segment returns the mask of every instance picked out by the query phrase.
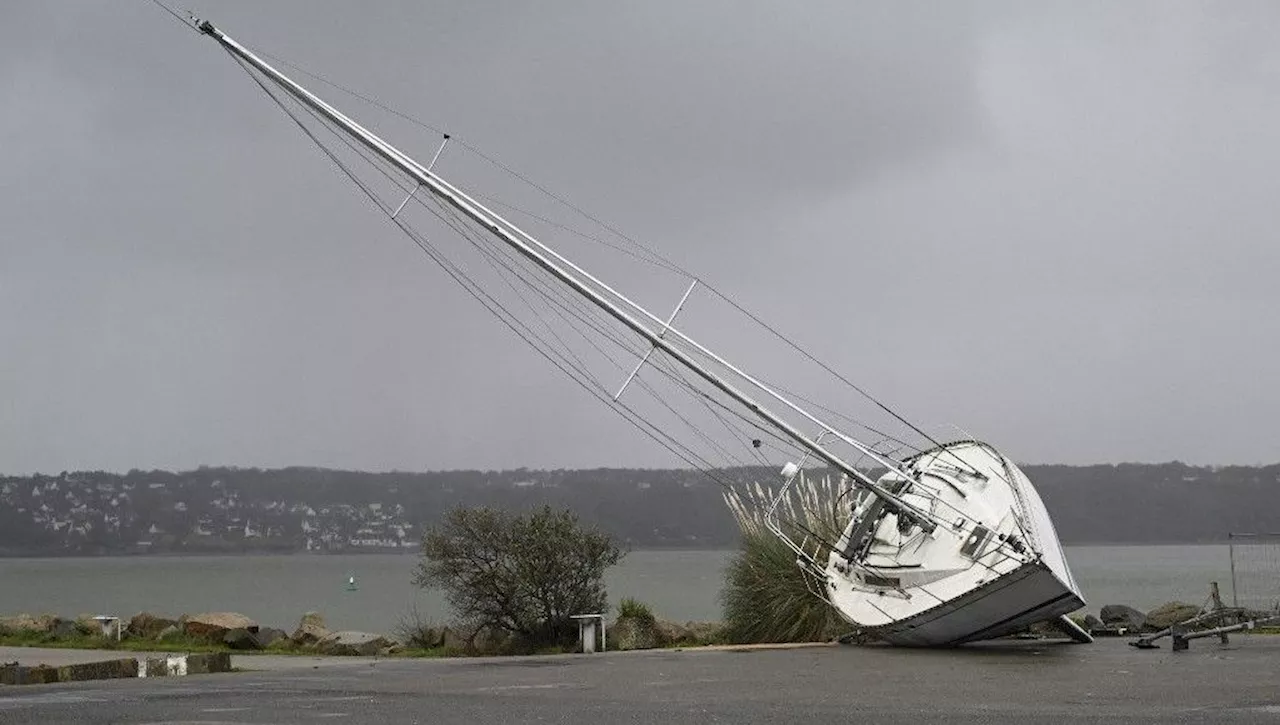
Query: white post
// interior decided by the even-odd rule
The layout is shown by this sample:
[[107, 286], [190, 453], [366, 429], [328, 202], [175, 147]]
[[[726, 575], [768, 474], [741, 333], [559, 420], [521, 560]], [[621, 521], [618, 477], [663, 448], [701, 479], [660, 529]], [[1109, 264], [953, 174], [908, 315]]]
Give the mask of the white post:
[[600, 629], [601, 651], [605, 650], [605, 630], [604, 613], [594, 614], [574, 615], [570, 616], [579, 622], [580, 630], [580, 642], [583, 654], [592, 654], [596, 652], [596, 639], [595, 632], [598, 621]]
[[588, 654], [595, 653], [596, 648], [595, 623], [594, 619], [588, 618], [581, 620], [582, 630], [582, 641], [584, 654]]

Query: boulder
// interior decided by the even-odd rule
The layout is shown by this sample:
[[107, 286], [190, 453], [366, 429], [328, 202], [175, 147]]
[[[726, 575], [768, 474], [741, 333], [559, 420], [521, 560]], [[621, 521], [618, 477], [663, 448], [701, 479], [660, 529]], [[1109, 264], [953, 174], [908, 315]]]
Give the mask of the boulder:
[[288, 635], [285, 631], [275, 628], [261, 628], [257, 635], [258, 641], [263, 648], [268, 647], [277, 642], [288, 639]]
[[1103, 621], [1091, 614], [1085, 616], [1082, 626], [1086, 631], [1091, 631], [1102, 629], [1105, 625]]
[[264, 648], [256, 634], [244, 628], [235, 628], [227, 631], [222, 638], [222, 643], [234, 650], [256, 650]]
[[374, 656], [386, 649], [393, 647], [396, 643], [383, 635], [371, 633], [354, 631], [342, 631], [333, 633], [316, 643], [316, 650], [326, 655], [349, 656]]
[[22, 632], [38, 632], [45, 631], [44, 624], [41, 619], [25, 613], [16, 615], [0, 618], [0, 629], [15, 633]]
[[141, 612], [132, 617], [124, 629], [124, 634], [130, 637], [142, 639], [154, 639], [160, 632], [178, 623], [174, 620], [162, 617], [145, 612]]
[[291, 636], [292, 641], [299, 645], [313, 645], [333, 634], [326, 626], [323, 615], [317, 612], [307, 612], [301, 619], [298, 627]]
[[717, 640], [723, 627], [719, 622], [699, 622], [691, 621], [680, 624], [658, 620], [656, 625], [660, 640], [666, 645], [674, 644], [691, 645], [707, 644]]
[[720, 638], [720, 634], [723, 629], [723, 624], [716, 622], [692, 622], [685, 622], [685, 627], [694, 643], [699, 644], [705, 644], [713, 642]]
[[1103, 606], [1100, 611], [1100, 618], [1103, 624], [1112, 627], [1124, 627], [1135, 632], [1143, 628], [1147, 621], [1147, 615], [1127, 605], [1113, 605]]
[[74, 621], [58, 618], [51, 626], [49, 633], [58, 639], [62, 639], [75, 637], [80, 634], [78, 626]]
[[187, 616], [182, 623], [183, 632], [191, 637], [213, 643], [219, 643], [229, 630], [242, 629], [257, 633], [258, 625], [244, 614], [224, 612], [222, 613], [205, 613]]
[[683, 625], [676, 623], [662, 620], [658, 620], [655, 625], [657, 636], [666, 643], [671, 644], [676, 644], [689, 643], [691, 636], [690, 631]]
[[609, 649], [625, 650], [652, 649], [664, 645], [655, 622], [630, 617], [621, 617], [607, 629], [607, 645]]
[[1198, 606], [1176, 601], [1167, 603], [1148, 612], [1146, 616], [1146, 622], [1147, 628], [1153, 631], [1159, 631], [1196, 616], [1202, 610]]

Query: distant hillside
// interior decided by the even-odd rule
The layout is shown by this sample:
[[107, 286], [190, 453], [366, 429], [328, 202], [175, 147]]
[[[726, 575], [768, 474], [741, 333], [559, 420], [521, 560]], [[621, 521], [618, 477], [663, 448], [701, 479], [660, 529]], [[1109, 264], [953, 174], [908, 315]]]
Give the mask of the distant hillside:
[[[717, 483], [693, 471], [615, 469], [536, 471], [458, 471], [419, 473], [369, 473], [309, 468], [261, 469], [205, 467], [181, 473], [133, 470], [123, 475], [98, 471], [0, 478], [0, 555], [22, 555], [274, 551], [413, 551], [423, 531], [451, 507], [483, 504], [511, 508], [547, 503], [570, 508], [636, 547], [724, 547], [733, 545], [736, 532]], [[1024, 467], [1040, 491], [1065, 543], [1189, 542], [1222, 540], [1229, 531], [1280, 531], [1280, 467], [1193, 467], [1176, 463]], [[724, 473], [730, 480], [776, 482], [775, 471], [740, 469]]]

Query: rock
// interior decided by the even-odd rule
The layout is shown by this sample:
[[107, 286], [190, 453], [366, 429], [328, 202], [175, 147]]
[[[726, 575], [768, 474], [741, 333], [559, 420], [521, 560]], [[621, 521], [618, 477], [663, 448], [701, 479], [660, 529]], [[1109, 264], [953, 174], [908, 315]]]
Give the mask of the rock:
[[130, 637], [144, 639], [153, 639], [162, 631], [168, 627], [176, 624], [175, 620], [165, 618], [145, 612], [141, 612], [132, 617], [124, 629], [124, 634]]
[[677, 623], [658, 620], [655, 626], [658, 637], [667, 644], [677, 644], [688, 643], [691, 637], [690, 631], [684, 626]]
[[285, 631], [275, 628], [261, 628], [257, 634], [257, 638], [262, 647], [268, 647], [277, 642], [288, 639], [288, 635]]
[[1091, 614], [1085, 616], [1082, 626], [1087, 631], [1092, 631], [1103, 628], [1105, 626], [1103, 621]]
[[342, 631], [333, 633], [316, 643], [316, 649], [320, 652], [327, 655], [348, 656], [375, 656], [381, 651], [396, 645], [393, 641], [381, 635], [372, 633], [353, 631]]
[[1135, 632], [1143, 628], [1147, 621], [1147, 615], [1127, 605], [1113, 605], [1103, 606], [1100, 611], [1100, 618], [1103, 624], [1114, 627], [1124, 627]]
[[256, 633], [258, 626], [253, 620], [242, 614], [234, 613], [203, 613], [187, 616], [182, 623], [182, 628], [185, 634], [194, 638], [214, 643], [219, 643], [228, 631], [235, 629], [244, 629]]
[[183, 638], [183, 631], [175, 624], [160, 631], [154, 639], [158, 642], [167, 642], [177, 640]]
[[244, 628], [235, 628], [227, 631], [222, 638], [222, 643], [235, 650], [255, 650], [262, 649], [263, 645], [259, 641], [256, 634]]
[[35, 617], [29, 614], [24, 613], [12, 616], [0, 618], [0, 629], [15, 633], [22, 632], [33, 632], [44, 631], [42, 623]]
[[706, 644], [718, 640], [723, 626], [720, 622], [685, 622], [685, 628], [695, 644]]
[[1146, 625], [1149, 630], [1158, 631], [1191, 618], [1200, 613], [1200, 607], [1182, 602], [1169, 602], [1148, 612], [1146, 616]]
[[660, 647], [664, 644], [660, 636], [655, 622], [644, 621], [631, 617], [621, 617], [607, 631], [607, 645], [608, 649], [626, 650], [649, 649]]
[[299, 645], [313, 645], [330, 636], [332, 632], [326, 627], [323, 615], [317, 612], [308, 612], [303, 615], [297, 628], [291, 636], [292, 641]]
[[80, 633], [77, 624], [73, 621], [58, 618], [53, 624], [49, 631], [50, 634], [59, 639], [77, 637]]

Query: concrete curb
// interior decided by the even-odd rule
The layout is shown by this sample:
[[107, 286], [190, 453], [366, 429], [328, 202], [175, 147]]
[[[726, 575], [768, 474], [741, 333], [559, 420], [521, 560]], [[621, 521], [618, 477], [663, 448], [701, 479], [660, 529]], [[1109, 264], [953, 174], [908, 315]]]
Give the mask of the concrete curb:
[[220, 652], [151, 658], [147, 658], [138, 673], [138, 677], [164, 677], [227, 672], [231, 671], [231, 655], [227, 652]]
[[0, 685], [17, 685], [44, 684], [141, 677], [164, 677], [225, 672], [231, 671], [231, 653], [221, 652], [148, 658], [141, 660], [137, 658], [126, 658], [53, 667], [47, 665], [25, 666], [15, 663], [0, 665]]

